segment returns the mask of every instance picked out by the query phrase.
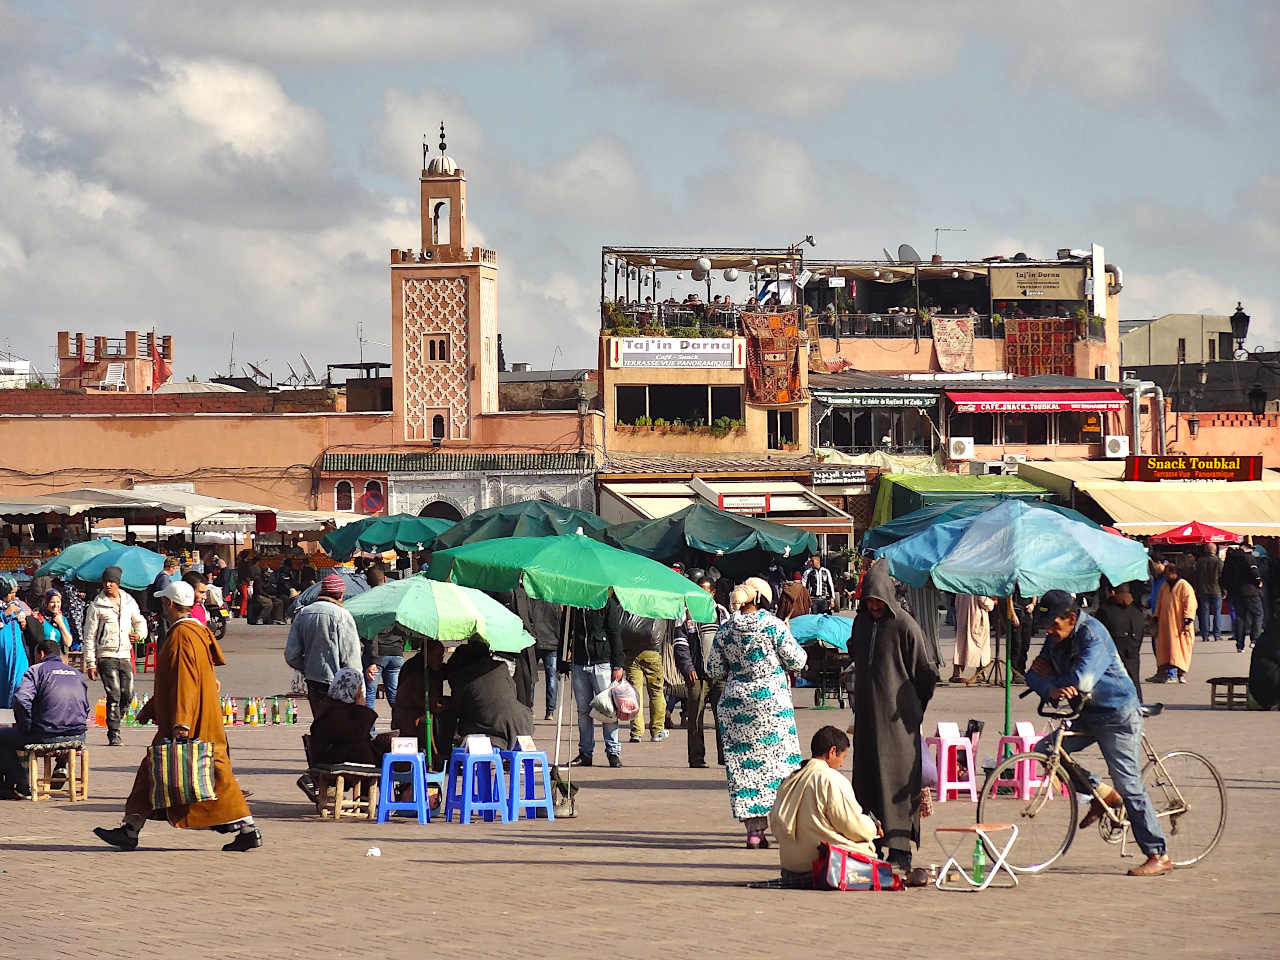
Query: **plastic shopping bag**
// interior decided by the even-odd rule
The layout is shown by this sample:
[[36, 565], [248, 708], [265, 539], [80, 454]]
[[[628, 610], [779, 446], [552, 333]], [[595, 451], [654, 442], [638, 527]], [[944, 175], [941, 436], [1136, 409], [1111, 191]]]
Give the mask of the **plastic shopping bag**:
[[613, 684], [610, 688], [617, 720], [624, 722], [629, 721], [639, 714], [640, 710], [639, 697], [633, 686], [628, 681], [624, 680]]
[[590, 712], [597, 719], [607, 723], [617, 722], [618, 718], [612, 693], [611, 686], [595, 696], [592, 700], [590, 706]]

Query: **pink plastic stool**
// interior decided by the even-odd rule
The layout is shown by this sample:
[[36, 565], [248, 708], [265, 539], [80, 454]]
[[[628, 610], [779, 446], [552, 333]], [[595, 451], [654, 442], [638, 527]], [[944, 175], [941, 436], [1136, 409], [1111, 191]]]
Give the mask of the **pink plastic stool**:
[[[1030, 752], [1042, 736], [1035, 734], [1034, 725], [1029, 722], [1017, 722], [1015, 726], [1015, 734], [1011, 736], [1003, 736], [999, 739], [996, 757], [997, 765], [1005, 758], [1005, 745], [1012, 747], [1011, 754]], [[992, 782], [992, 788], [1009, 787], [1013, 788], [1018, 799], [1029, 799], [1032, 791], [1038, 784], [1038, 779], [1033, 777], [1031, 771], [1031, 763], [1023, 761], [1018, 764], [1013, 777], [1000, 777]]]
[[[937, 726], [937, 736], [926, 738], [926, 743], [935, 748], [939, 781], [938, 792], [939, 804], [959, 798], [961, 793], [968, 792], [970, 801], [976, 803], [978, 798], [975, 771], [975, 758], [980, 734], [976, 732], [972, 740], [961, 735], [957, 724], [953, 722], [940, 722]], [[964, 771], [968, 776], [964, 779], [959, 779], [961, 750], [964, 754]]]

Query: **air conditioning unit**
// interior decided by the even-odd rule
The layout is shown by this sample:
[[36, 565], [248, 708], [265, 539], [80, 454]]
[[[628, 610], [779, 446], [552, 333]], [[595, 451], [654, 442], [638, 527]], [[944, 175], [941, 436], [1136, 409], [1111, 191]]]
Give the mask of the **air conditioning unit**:
[[1004, 454], [1001, 461], [1006, 465], [1015, 465], [1027, 462], [1027, 455], [1023, 454]]
[[1104, 439], [1104, 452], [1106, 457], [1110, 459], [1122, 459], [1129, 456], [1129, 437], [1126, 435], [1106, 435]]
[[1130, 369], [1122, 371], [1122, 380], [1137, 380], [1137, 371]]
[[1004, 465], [1002, 461], [981, 461], [975, 460], [969, 462], [968, 467], [969, 474], [972, 476], [982, 476], [1001, 475], [1004, 470]]
[[948, 458], [956, 461], [966, 461], [974, 459], [974, 437], [951, 437], [948, 444]]

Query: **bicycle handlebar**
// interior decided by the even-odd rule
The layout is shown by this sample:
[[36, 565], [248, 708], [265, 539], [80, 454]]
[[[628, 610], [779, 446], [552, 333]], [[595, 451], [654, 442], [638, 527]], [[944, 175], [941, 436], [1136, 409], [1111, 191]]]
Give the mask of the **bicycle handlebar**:
[[[1082, 694], [1068, 700], [1066, 711], [1058, 707], [1059, 701], [1050, 701], [1042, 698], [1037, 710], [1039, 716], [1051, 719], [1074, 719], [1078, 717], [1091, 698], [1087, 695]], [[1029, 688], [1018, 696], [1020, 700], [1036, 692]], [[1056, 709], [1045, 709], [1051, 705]]]

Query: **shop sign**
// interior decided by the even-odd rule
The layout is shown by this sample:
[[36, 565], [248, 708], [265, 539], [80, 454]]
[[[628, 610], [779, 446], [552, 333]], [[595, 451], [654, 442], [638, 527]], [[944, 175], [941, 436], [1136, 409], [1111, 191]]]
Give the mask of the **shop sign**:
[[938, 394], [930, 394], [846, 392], [832, 393], [823, 392], [816, 394], [823, 402], [833, 406], [860, 408], [931, 408], [938, 403]]
[[992, 300], [1033, 299], [1079, 301], [1084, 299], [1085, 271], [1083, 267], [994, 267], [990, 268], [990, 282]]
[[745, 366], [745, 341], [740, 338], [711, 338], [701, 339], [656, 337], [652, 338], [630, 338], [614, 337], [610, 339], [609, 366], [615, 368], [711, 368], [740, 369]]
[[859, 466], [850, 466], [837, 468], [815, 470], [812, 475], [814, 484], [859, 484], [868, 482], [867, 468]]
[[1261, 479], [1264, 459], [1260, 456], [1212, 456], [1158, 455], [1154, 456], [1131, 456], [1127, 458], [1124, 479], [1129, 481], [1150, 482], [1174, 480], [1181, 481], [1205, 480], [1226, 481], [1252, 481]]

